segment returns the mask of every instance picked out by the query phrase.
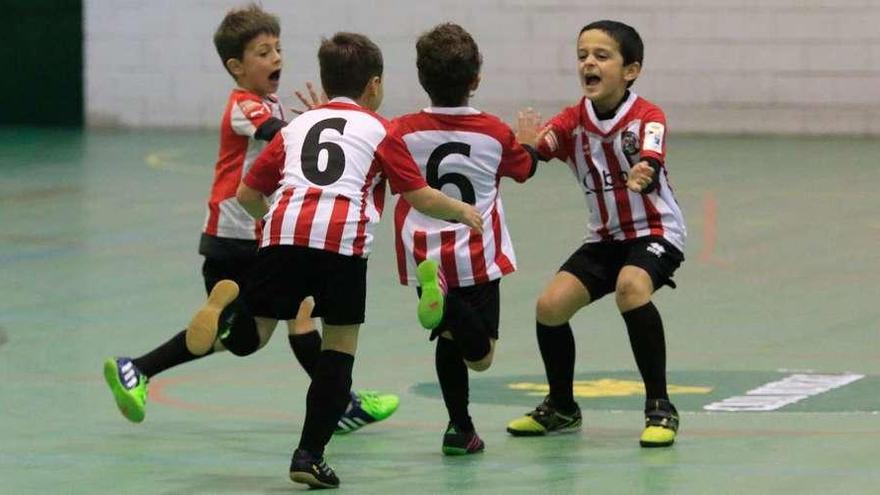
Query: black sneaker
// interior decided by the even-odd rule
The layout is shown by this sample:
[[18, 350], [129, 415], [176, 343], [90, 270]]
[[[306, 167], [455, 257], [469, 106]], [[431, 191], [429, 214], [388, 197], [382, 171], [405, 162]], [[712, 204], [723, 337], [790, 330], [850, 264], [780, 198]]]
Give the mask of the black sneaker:
[[667, 400], [661, 399], [652, 399], [646, 401], [645, 412], [645, 428], [640, 438], [640, 445], [643, 447], [665, 447], [670, 446], [674, 443], [679, 425], [679, 416], [676, 409], [672, 403]]
[[306, 484], [313, 488], [338, 488], [340, 481], [334, 471], [325, 462], [323, 457], [317, 458], [307, 451], [299, 448], [294, 451], [291, 461], [289, 476], [291, 480], [298, 483]]
[[443, 437], [442, 452], [446, 455], [465, 455], [479, 453], [484, 450], [485, 444], [475, 431], [465, 432], [460, 429], [450, 422], [448, 425]]
[[507, 427], [507, 432], [514, 436], [541, 436], [550, 433], [564, 433], [577, 431], [582, 426], [582, 418], [579, 406], [575, 403], [575, 409], [571, 412], [562, 412], [553, 406], [548, 395], [543, 402], [532, 411], [521, 417], [510, 422]]

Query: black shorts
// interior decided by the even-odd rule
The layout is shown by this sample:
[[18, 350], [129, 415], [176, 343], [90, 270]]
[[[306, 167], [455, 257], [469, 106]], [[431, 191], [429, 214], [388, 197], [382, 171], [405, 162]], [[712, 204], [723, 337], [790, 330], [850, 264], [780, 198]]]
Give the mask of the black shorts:
[[[492, 281], [467, 287], [458, 287], [449, 289], [449, 296], [457, 297], [465, 304], [472, 308], [484, 325], [485, 330], [488, 337], [497, 340], [499, 336], [500, 304], [500, 278]], [[432, 331], [431, 340], [441, 333], [449, 329], [444, 319], [443, 323]], [[420, 295], [421, 291], [417, 287], [417, 294]]]
[[359, 257], [342, 255], [327, 251], [297, 246], [270, 246], [259, 250], [253, 267], [246, 279], [243, 291], [245, 304], [249, 313], [254, 316], [285, 320], [295, 319], [301, 300], [310, 295], [316, 300], [313, 314], [321, 316], [328, 325], [351, 325], [363, 323], [365, 312], [367, 259]]
[[244, 285], [247, 275], [251, 269], [256, 259], [256, 251], [252, 256], [228, 258], [205, 257], [202, 269], [206, 292], [209, 293], [216, 283], [222, 280], [227, 279], [235, 281], [240, 287]]
[[663, 285], [675, 286], [671, 278], [684, 259], [683, 253], [661, 237], [650, 236], [631, 240], [593, 243], [586, 243], [571, 255], [558, 271], [566, 271], [578, 278], [588, 290], [591, 301], [596, 301], [605, 295], [615, 291], [618, 274], [624, 266], [629, 265], [641, 268], [647, 272], [651, 278], [655, 291]]

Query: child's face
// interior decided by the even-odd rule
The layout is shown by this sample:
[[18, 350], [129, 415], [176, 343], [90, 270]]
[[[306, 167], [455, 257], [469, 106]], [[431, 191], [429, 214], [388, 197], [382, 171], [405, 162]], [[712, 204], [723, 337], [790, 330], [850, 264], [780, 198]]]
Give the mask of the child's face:
[[279, 38], [270, 34], [262, 33], [249, 42], [245, 47], [241, 61], [232, 61], [232, 71], [235, 76], [239, 86], [261, 96], [277, 92], [278, 88], [282, 65], [281, 48]]
[[636, 62], [623, 66], [623, 58], [618, 43], [605, 32], [596, 28], [580, 33], [577, 44], [578, 71], [582, 88], [586, 97], [600, 110], [610, 110], [619, 103], [625, 93], [628, 82], [635, 80], [639, 73], [640, 64]]

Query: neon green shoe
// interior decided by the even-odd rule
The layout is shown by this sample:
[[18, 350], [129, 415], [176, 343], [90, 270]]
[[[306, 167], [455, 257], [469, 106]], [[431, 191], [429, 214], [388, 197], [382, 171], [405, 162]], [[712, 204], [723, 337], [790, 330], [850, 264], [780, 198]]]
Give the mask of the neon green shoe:
[[421, 293], [418, 308], [418, 318], [421, 324], [425, 329], [432, 330], [440, 325], [444, 312], [444, 307], [446, 291], [446, 282], [442, 272], [439, 270], [439, 266], [435, 261], [427, 259], [421, 262], [417, 268], [417, 278], [421, 289]]
[[338, 422], [334, 434], [345, 434], [353, 432], [369, 424], [384, 420], [391, 416], [397, 409], [399, 405], [399, 397], [392, 394], [380, 394], [375, 391], [352, 391], [350, 404]]
[[679, 425], [679, 416], [676, 409], [668, 400], [657, 399], [646, 400], [645, 415], [646, 426], [640, 438], [640, 445], [647, 448], [656, 447], [665, 447], [670, 446], [674, 443]]
[[130, 421], [136, 423], [143, 422], [145, 415], [145, 404], [148, 393], [147, 388], [148, 378], [142, 374], [129, 358], [121, 357], [119, 358], [108, 358], [104, 364], [104, 377], [115, 399], [118, 408], [124, 417]]

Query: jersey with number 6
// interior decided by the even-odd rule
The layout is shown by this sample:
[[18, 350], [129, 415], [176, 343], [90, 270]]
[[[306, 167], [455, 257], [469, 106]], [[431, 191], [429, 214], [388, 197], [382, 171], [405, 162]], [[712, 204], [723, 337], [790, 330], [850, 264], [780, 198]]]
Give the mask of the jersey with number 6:
[[497, 279], [516, 270], [515, 254], [506, 223], [498, 186], [501, 177], [506, 176], [522, 183], [534, 174], [534, 164], [530, 153], [518, 143], [511, 129], [497, 118], [469, 107], [435, 107], [394, 119], [394, 132], [400, 135], [429, 185], [452, 197], [475, 206], [483, 217], [484, 231], [480, 235], [465, 225], [431, 218], [417, 211], [404, 199], [400, 197], [395, 210], [395, 242], [400, 282], [405, 285], [417, 285], [415, 273], [418, 263], [428, 258], [439, 262], [449, 287], [469, 286]]
[[327, 104], [305, 113], [281, 130], [258, 157], [244, 180], [246, 185], [268, 196], [280, 188], [265, 217], [260, 246], [293, 245], [314, 248], [351, 256], [367, 257], [370, 251], [373, 227], [380, 219], [383, 208], [386, 177], [396, 192], [405, 192], [427, 187], [401, 140], [388, 132], [388, 121], [347, 98], [335, 98]]
[[[585, 194], [590, 211], [585, 242], [625, 240], [648, 236], [661, 236], [683, 252], [686, 235], [684, 220], [669, 183], [665, 161], [665, 116], [658, 106], [630, 92], [611, 119], [603, 120], [598, 119], [589, 101], [584, 97], [575, 105], [565, 109], [549, 121], [552, 131], [537, 148], [543, 157], [554, 157], [567, 162]], [[646, 194], [631, 192], [626, 185], [629, 171], [636, 163], [649, 157], [661, 163], [656, 189]]]

